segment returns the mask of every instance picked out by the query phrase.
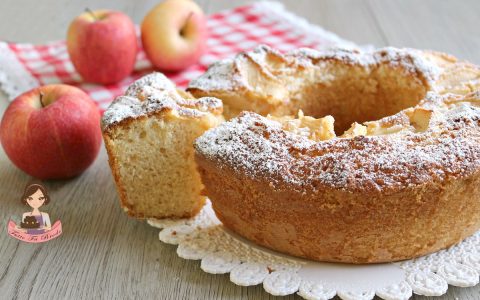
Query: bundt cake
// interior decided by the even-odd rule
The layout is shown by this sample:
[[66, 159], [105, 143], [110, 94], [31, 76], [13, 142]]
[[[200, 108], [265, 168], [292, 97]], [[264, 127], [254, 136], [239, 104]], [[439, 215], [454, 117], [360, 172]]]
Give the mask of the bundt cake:
[[205, 197], [201, 195], [203, 187], [195, 165], [193, 144], [194, 140], [206, 130], [219, 124], [223, 120], [221, 100], [213, 98], [205, 98], [195, 99], [187, 93], [177, 90], [172, 82], [160, 73], [153, 73], [138, 80], [129, 87], [124, 96], [117, 97], [105, 112], [102, 121], [103, 135], [111, 169], [115, 180], [122, 207], [132, 216], [142, 218], [189, 217], [197, 213], [205, 203]]
[[340, 50], [323, 52], [304, 49], [282, 54], [263, 46], [255, 50], [215, 64], [203, 75], [191, 83], [188, 90], [195, 96], [213, 96], [223, 100], [227, 118], [234, 118], [208, 131], [195, 141], [195, 156], [207, 194], [218, 217], [226, 227], [246, 238], [266, 247], [296, 256], [322, 261], [354, 263], [379, 263], [412, 258], [445, 248], [460, 241], [480, 229], [480, 69], [472, 64], [458, 61], [452, 56], [435, 52], [389, 48], [368, 52]]

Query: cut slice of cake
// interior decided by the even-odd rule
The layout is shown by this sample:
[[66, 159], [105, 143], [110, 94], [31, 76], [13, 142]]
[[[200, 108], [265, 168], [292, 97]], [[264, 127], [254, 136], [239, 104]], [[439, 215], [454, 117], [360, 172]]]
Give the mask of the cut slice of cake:
[[194, 159], [193, 141], [205, 131], [223, 121], [222, 110], [222, 103], [219, 99], [208, 97], [196, 99], [186, 92], [177, 90], [174, 84], [161, 73], [153, 73], [138, 80], [129, 87], [124, 95], [115, 99], [103, 115], [102, 122], [102, 130], [111, 168], [120, 198], [121, 205], [130, 216], [141, 218], [191, 217], [201, 209], [206, 198], [200, 194], [203, 188]]

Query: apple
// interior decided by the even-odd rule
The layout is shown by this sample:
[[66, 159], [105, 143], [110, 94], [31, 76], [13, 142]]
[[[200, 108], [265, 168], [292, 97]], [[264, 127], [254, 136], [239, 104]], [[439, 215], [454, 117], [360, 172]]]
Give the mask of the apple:
[[195, 2], [188, 0], [166, 0], [153, 8], [145, 17], [141, 25], [141, 37], [143, 46], [148, 58], [157, 69], [168, 71], [180, 71], [196, 63], [205, 51], [208, 33], [207, 29], [206, 18], [201, 9]]
[[103, 84], [109, 84], [117, 82], [123, 79], [131, 73], [134, 67], [135, 62], [138, 49], [135, 26], [128, 16], [120, 12], [104, 10], [92, 11], [88, 10], [73, 20], [69, 27], [67, 35], [67, 47], [70, 58], [75, 68], [85, 81]]
[[13, 100], [6, 110], [0, 124], [0, 137], [1, 143], [7, 155], [16, 166], [30, 175], [40, 179], [56, 179], [72, 177], [81, 173], [96, 159], [101, 143], [100, 114], [96, 105], [86, 93], [75, 87], [62, 84], [40, 86], [23, 94]]

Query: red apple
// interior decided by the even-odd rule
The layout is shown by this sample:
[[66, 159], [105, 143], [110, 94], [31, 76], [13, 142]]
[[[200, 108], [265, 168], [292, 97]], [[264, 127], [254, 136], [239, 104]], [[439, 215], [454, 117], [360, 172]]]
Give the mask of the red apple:
[[97, 107], [87, 94], [75, 87], [61, 84], [38, 87], [19, 96], [10, 104], [3, 116], [0, 126], [0, 140], [7, 155], [16, 166], [32, 176], [42, 179], [50, 179], [67, 178], [80, 174], [95, 160], [101, 144], [100, 115]]
[[123, 79], [131, 73], [134, 67], [137, 51], [138, 50], [136, 33], [134, 24], [128, 16], [120, 12], [104, 10], [94, 11], [88, 11], [73, 20], [68, 30], [67, 37], [67, 48], [72, 62], [75, 68], [86, 81], [103, 84], [108, 84], [117, 82]]
[[171, 71], [180, 71], [196, 63], [204, 52], [206, 48], [207, 37], [208, 33], [207, 29], [206, 18], [201, 9], [195, 2], [188, 0], [166, 0], [153, 8], [145, 17], [141, 25], [141, 36], [144, 49], [148, 57], [155, 67], [162, 70]]

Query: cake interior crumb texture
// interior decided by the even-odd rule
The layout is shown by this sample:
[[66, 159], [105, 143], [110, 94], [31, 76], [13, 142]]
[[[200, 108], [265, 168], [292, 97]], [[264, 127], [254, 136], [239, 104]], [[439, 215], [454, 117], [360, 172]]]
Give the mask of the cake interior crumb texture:
[[205, 197], [199, 196], [203, 187], [193, 159], [194, 150], [192, 146], [195, 139], [205, 131], [202, 118], [186, 118], [158, 116], [140, 118], [125, 125], [112, 128], [106, 140], [113, 155], [109, 156], [115, 160], [110, 162], [117, 175], [119, 193], [124, 202], [123, 206], [129, 214], [139, 217], [187, 217], [195, 215], [204, 204]]

